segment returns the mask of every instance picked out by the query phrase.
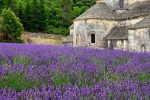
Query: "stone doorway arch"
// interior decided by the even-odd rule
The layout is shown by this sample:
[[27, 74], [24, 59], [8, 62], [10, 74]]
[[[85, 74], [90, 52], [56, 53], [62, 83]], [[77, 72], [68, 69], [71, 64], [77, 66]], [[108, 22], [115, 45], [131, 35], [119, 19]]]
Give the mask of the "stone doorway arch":
[[110, 40], [109, 45], [109, 49], [114, 50], [115, 49], [117, 45], [117, 41], [115, 40]]

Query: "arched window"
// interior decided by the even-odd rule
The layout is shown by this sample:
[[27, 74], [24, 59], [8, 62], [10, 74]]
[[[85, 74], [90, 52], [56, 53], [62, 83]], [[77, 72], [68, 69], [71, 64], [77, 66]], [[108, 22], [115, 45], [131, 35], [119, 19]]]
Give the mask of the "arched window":
[[80, 40], [80, 36], [77, 32], [76, 37], [76, 44], [79, 44]]
[[91, 43], [95, 43], [95, 34], [92, 33], [91, 36]]
[[124, 8], [124, 0], [119, 0], [119, 6], [120, 8]]
[[146, 52], [146, 46], [143, 44], [142, 43], [141, 50], [142, 52]]

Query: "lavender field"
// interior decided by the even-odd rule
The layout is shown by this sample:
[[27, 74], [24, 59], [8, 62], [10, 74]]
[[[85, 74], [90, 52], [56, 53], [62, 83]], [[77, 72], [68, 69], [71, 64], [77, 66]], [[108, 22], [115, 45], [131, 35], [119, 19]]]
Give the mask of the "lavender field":
[[78, 48], [66, 47], [60, 47], [44, 45], [36, 45], [14, 44], [6, 44], [0, 43], [0, 100], [149, 100], [150, 98], [150, 53], [142, 53], [123, 51], [116, 51], [93, 49]]

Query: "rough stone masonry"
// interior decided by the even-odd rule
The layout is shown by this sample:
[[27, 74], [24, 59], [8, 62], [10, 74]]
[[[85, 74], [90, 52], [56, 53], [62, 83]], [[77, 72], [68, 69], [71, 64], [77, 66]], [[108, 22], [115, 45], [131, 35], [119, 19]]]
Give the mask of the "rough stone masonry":
[[96, 0], [96, 4], [89, 9], [74, 20], [72, 25], [68, 28], [70, 28], [70, 34], [63, 42], [64, 46], [85, 47], [92, 48], [113, 49], [118, 49], [136, 51], [150, 52], [150, 1], [148, 0]]

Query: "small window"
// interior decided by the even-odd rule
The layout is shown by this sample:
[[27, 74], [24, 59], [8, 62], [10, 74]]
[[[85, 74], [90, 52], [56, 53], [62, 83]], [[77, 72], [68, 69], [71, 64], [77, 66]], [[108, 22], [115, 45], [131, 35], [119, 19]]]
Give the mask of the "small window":
[[95, 34], [91, 34], [91, 43], [95, 43]]
[[78, 33], [76, 36], [76, 44], [79, 44], [80, 40], [80, 35]]
[[120, 8], [124, 8], [124, 0], [119, 0], [119, 6]]
[[143, 44], [141, 47], [141, 51], [144, 52], [146, 52], [146, 46]]

